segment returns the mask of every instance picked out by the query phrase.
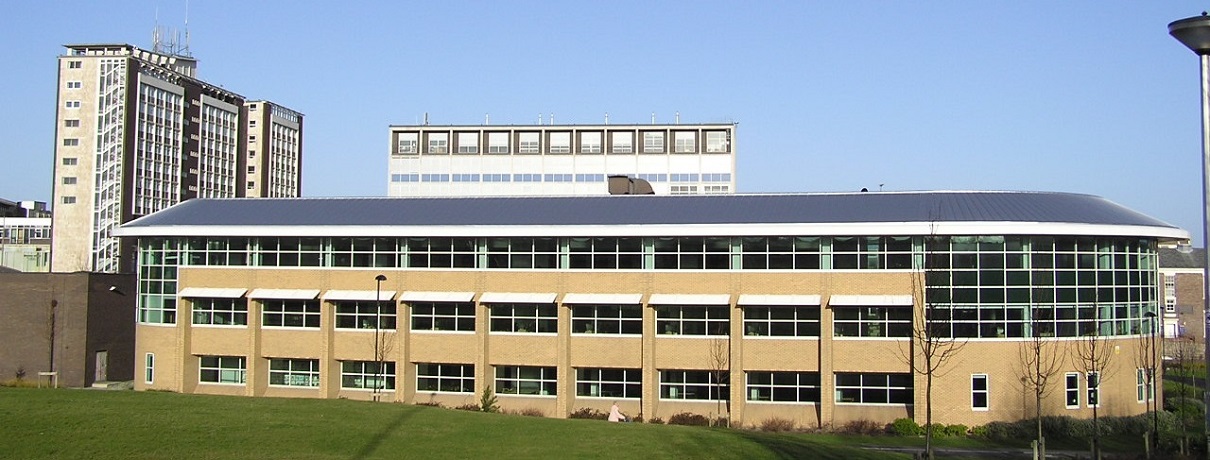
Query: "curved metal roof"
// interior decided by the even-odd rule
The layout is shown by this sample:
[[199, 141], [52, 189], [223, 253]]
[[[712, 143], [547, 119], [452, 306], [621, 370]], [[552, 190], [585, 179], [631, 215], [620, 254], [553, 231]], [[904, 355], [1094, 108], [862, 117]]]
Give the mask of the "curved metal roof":
[[933, 226], [952, 224], [1069, 224], [1079, 226], [1131, 227], [1132, 231], [1112, 233], [1145, 236], [1187, 237], [1185, 230], [1096, 196], [1070, 193], [1032, 192], [944, 192], [882, 192], [829, 194], [622, 196], [430, 198], [301, 198], [279, 199], [193, 199], [123, 225], [118, 234], [125, 236], [154, 235], [213, 234], [206, 230], [229, 230], [239, 227], [324, 227], [428, 228], [479, 227], [553, 227], [566, 229], [570, 226], [746, 226], [761, 224], [777, 226], [822, 226], [834, 229], [838, 226], [886, 227], [880, 224], [926, 224]]

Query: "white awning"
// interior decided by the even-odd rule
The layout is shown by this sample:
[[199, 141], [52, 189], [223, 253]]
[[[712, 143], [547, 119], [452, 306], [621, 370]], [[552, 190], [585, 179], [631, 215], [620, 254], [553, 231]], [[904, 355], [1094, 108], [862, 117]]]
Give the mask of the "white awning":
[[178, 297], [193, 298], [239, 298], [248, 290], [244, 288], [217, 288], [195, 287], [187, 287], [177, 292]]
[[474, 296], [474, 292], [445, 292], [423, 291], [405, 291], [400, 296], [401, 301], [439, 302], [470, 302]]
[[729, 305], [731, 296], [728, 294], [651, 294], [648, 303], [652, 305]]
[[556, 293], [493, 293], [489, 292], [481, 294], [480, 303], [554, 303]]
[[248, 298], [255, 299], [281, 299], [304, 300], [316, 299], [320, 291], [316, 289], [254, 289], [248, 294]]
[[764, 306], [799, 306], [808, 305], [817, 306], [821, 304], [821, 295], [772, 295], [750, 294], [741, 294], [737, 303], [739, 305]]
[[359, 290], [328, 290], [322, 295], [322, 299], [329, 300], [371, 301], [376, 301], [380, 300], [385, 301], [391, 300], [397, 292], [393, 291]]
[[865, 306], [869, 307], [886, 306], [905, 306], [909, 307], [914, 305], [913, 295], [832, 295], [829, 300], [829, 306]]
[[581, 293], [569, 293], [564, 295], [562, 302], [565, 304], [619, 304], [636, 305], [641, 304], [642, 294], [603, 294]]

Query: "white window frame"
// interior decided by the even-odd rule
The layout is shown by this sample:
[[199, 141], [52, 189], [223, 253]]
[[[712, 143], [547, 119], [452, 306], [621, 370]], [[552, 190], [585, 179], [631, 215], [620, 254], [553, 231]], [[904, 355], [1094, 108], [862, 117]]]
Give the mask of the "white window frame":
[[[397, 307], [395, 301], [385, 300], [377, 305], [375, 301], [356, 301], [341, 300], [337, 301], [331, 301], [335, 315], [334, 328], [344, 330], [354, 330], [371, 331], [376, 330], [395, 331], [397, 326]], [[341, 326], [342, 319], [347, 322], [351, 320], [354, 327]], [[378, 319], [378, 328], [375, 328], [375, 319]], [[381, 311], [378, 310], [381, 304]]]
[[635, 152], [634, 143], [634, 133], [629, 131], [615, 131], [610, 133], [611, 143], [610, 153], [621, 154], [629, 154]]
[[571, 153], [571, 132], [565, 131], [557, 131], [548, 133], [549, 139], [549, 153], [554, 154], [567, 154]]
[[665, 153], [665, 133], [662, 131], [642, 131], [643, 144], [642, 153]]
[[673, 153], [696, 153], [696, 132], [690, 131], [673, 131], [674, 146]]
[[[192, 318], [192, 325], [215, 326], [229, 326], [246, 327], [248, 323], [248, 316], [249, 312], [246, 298], [190, 298]], [[216, 322], [216, 318], [222, 318], [222, 315], [228, 315], [229, 320], [225, 322]], [[203, 320], [199, 321], [199, 314], [203, 315]], [[242, 322], [238, 321], [242, 314]]]
[[705, 135], [706, 139], [706, 153], [725, 153], [729, 151], [728, 132], [719, 130], [721, 131], [706, 131]]
[[155, 357], [154, 353], [145, 353], [144, 370], [144, 378], [145, 384], [154, 384], [154, 379]]
[[425, 393], [473, 394], [475, 390], [475, 365], [459, 363], [416, 363], [416, 393]]
[[398, 144], [397, 148], [398, 154], [418, 154], [418, 145], [419, 133], [411, 132], [407, 133], [399, 133], [397, 144]]
[[[971, 374], [971, 407], [973, 411], [990, 411], [990, 382], [989, 375], [984, 373]], [[982, 395], [983, 399], [983, 405], [979, 406], [976, 402], [976, 396]], [[977, 384], [980, 380], [982, 384], [982, 390]]]
[[[262, 319], [262, 328], [295, 328], [318, 329], [322, 326], [321, 306], [319, 301], [313, 300], [261, 299]], [[281, 315], [281, 324], [269, 324], [269, 315]], [[302, 320], [302, 325], [294, 325], [288, 324], [287, 318], [294, 318], [294, 316]], [[301, 304], [301, 311], [294, 311], [295, 304]], [[308, 325], [311, 321], [315, 325]]]
[[[199, 356], [199, 367], [198, 382], [204, 384], [235, 385], [246, 385], [247, 360], [245, 356], [205, 356]], [[206, 379], [207, 372], [213, 373], [214, 379]], [[207, 360], [213, 360], [211, 365], [207, 365]]]
[[[1097, 407], [1101, 407], [1100, 400], [1101, 395], [1099, 391], [1100, 389], [1100, 371], [1092, 371], [1085, 374], [1085, 379], [1087, 387], [1086, 396], [1086, 407], [1090, 408]], [[1095, 379], [1095, 385], [1093, 384]]]
[[541, 133], [535, 131], [519, 132], [518, 135], [518, 148], [517, 153], [522, 154], [541, 154]]
[[479, 132], [457, 132], [456, 135], [458, 145], [457, 148], [457, 153], [464, 154], [475, 154], [479, 153]]
[[79, 127], [81, 126], [80, 121], [79, 119], [65, 119], [64, 122], [64, 127], [70, 128]]
[[[1077, 372], [1069, 372], [1064, 374], [1065, 409], [1079, 409], [1081, 405], [1081, 387], [1080, 382], [1081, 378], [1081, 374]], [[1072, 398], [1074, 394], [1074, 405]]]
[[[269, 362], [269, 387], [294, 387], [317, 388], [321, 385], [319, 359], [268, 358]], [[274, 369], [275, 365], [285, 364], [286, 369]]]
[[[476, 329], [476, 308], [472, 302], [409, 302], [411, 310], [410, 330], [427, 332], [431, 331], [469, 333], [473, 333]], [[426, 322], [429, 327], [422, 327]]]
[[[558, 308], [555, 304], [537, 303], [488, 303], [489, 313], [489, 332], [496, 333], [557, 334], [558, 330]], [[509, 326], [506, 330], [503, 326], [506, 321]], [[529, 314], [531, 308], [533, 313]]]
[[557, 367], [553, 366], [495, 366], [495, 373], [494, 386], [497, 394], [543, 397], [557, 397]]
[[488, 144], [487, 154], [510, 154], [510, 140], [509, 133], [505, 132], [487, 132]]
[[599, 131], [580, 132], [580, 143], [579, 152], [585, 154], [598, 154], [602, 153], [602, 133]]
[[382, 372], [375, 372], [378, 362], [372, 361], [342, 360], [340, 364], [341, 374], [341, 389], [356, 390], [373, 390], [379, 376], [384, 380], [383, 385], [377, 388], [381, 391], [393, 392], [396, 388], [396, 369], [394, 361], [382, 361]]
[[[643, 306], [635, 304], [572, 304], [571, 308], [572, 318], [572, 335], [599, 335], [642, 336]], [[614, 309], [618, 315], [602, 316], [602, 310]], [[619, 332], [602, 332], [602, 324], [608, 325], [605, 329], [616, 330]], [[628, 330], [633, 332], [622, 332]]]
[[[659, 394], [659, 400], [679, 400], [712, 401], [727, 400], [730, 392], [730, 382], [716, 383], [716, 372], [709, 370], [695, 370], [669, 369], [659, 371], [659, 379], [660, 383]], [[700, 398], [697, 391], [705, 389], [705, 396]]]
[[427, 137], [426, 149], [425, 153], [430, 154], [449, 154], [449, 134], [444, 132], [429, 132], [426, 137]]
[[74, 157], [64, 157], [62, 160], [62, 165], [67, 166], [74, 166], [78, 165], [78, 158]]
[[642, 395], [642, 370], [638, 368], [585, 368], [575, 368], [575, 391], [578, 398], [640, 399]]
[[[819, 338], [821, 333], [821, 307], [817, 305], [771, 306], [760, 305], [744, 305], [743, 309], [744, 337], [790, 337]], [[810, 329], [814, 329], [814, 334], [810, 334]], [[785, 333], [787, 326], [790, 333]], [[763, 317], [756, 317], [763, 313]]]
[[[750, 402], [764, 402], [794, 404], [815, 404], [820, 402], [822, 397], [820, 376], [818, 372], [768, 371], [746, 371], [746, 377], [745, 399]], [[754, 377], [766, 377], [765, 382], [753, 382]], [[792, 393], [795, 398], [791, 399], [784, 396], [788, 393]], [[813, 393], [814, 399], [810, 398]]]
[[[702, 337], [727, 337], [730, 332], [730, 307], [726, 305], [658, 305], [656, 313], [657, 334], [681, 337], [687, 336]], [[705, 311], [704, 318], [686, 317], [685, 312], [700, 309]], [[686, 325], [695, 325], [699, 323], [702, 325], [702, 333], [686, 333]], [[718, 330], [724, 332], [719, 334]]]
[[[868, 372], [836, 372], [834, 376], [836, 405], [852, 404], [873, 405], [901, 405], [914, 403], [914, 383], [912, 374], [902, 373]], [[885, 391], [887, 402], [872, 402], [864, 401], [864, 397], [870, 390]], [[841, 401], [844, 390], [856, 391], [858, 401]], [[849, 377], [856, 375], [860, 381], [859, 385], [842, 385], [840, 381], [843, 377]], [[893, 392], [899, 392], [907, 396], [909, 400], [905, 402], [891, 402]], [[913, 386], [904, 386], [892, 385], [890, 381], [894, 377], [898, 379], [906, 378]], [[874, 382], [867, 383], [867, 379], [874, 380], [882, 380], [886, 382], [881, 384]]]

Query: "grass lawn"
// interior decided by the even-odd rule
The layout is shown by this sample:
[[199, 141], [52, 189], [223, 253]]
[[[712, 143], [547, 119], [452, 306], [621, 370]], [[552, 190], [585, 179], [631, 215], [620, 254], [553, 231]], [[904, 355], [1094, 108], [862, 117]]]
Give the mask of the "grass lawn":
[[12, 388], [0, 388], [0, 457], [28, 459], [56, 458], [187, 459], [269, 459], [486, 458], [718, 458], [904, 459], [910, 456], [857, 449], [841, 438], [646, 424], [610, 423], [592, 420], [562, 420], [467, 412], [420, 406], [332, 400], [229, 397], [150, 392]]

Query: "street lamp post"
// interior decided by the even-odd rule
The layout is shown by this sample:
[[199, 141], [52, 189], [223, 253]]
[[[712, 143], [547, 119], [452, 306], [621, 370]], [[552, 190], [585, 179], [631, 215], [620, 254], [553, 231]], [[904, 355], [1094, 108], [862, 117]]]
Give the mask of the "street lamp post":
[[376, 375], [373, 392], [373, 400], [377, 402], [380, 398], [380, 389], [384, 387], [383, 366], [383, 344], [381, 344], [381, 312], [382, 308], [381, 301], [381, 283], [387, 279], [385, 275], [380, 274], [375, 277], [376, 283], [376, 313], [375, 320], [374, 355], [376, 362]]
[[[1201, 15], [1174, 21], [1168, 25], [1169, 34], [1199, 56], [1201, 81], [1202, 147], [1202, 176], [1203, 246], [1210, 242], [1210, 17], [1205, 11]], [[1203, 280], [1210, 280], [1210, 251], [1206, 251], [1203, 263]], [[1206, 410], [1205, 429], [1207, 441], [1207, 452], [1210, 452], [1210, 410]], [[1203, 282], [1203, 301], [1210, 301], [1210, 282]], [[1210, 368], [1210, 340], [1205, 340], [1204, 358]], [[1210, 330], [1210, 315], [1208, 315], [1204, 324], [1204, 330]], [[1210, 307], [1203, 303], [1203, 314], [1210, 314]], [[1205, 402], [1210, 403], [1210, 392], [1205, 392]]]

